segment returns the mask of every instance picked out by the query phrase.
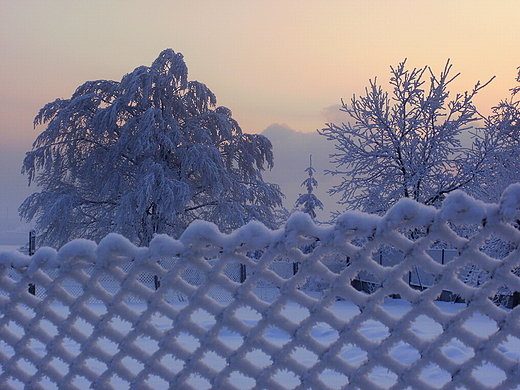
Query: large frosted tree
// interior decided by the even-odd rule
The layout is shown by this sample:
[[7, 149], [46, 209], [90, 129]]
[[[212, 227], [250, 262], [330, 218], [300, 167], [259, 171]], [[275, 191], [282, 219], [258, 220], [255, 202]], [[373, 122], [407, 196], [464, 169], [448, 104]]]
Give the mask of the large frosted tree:
[[[498, 201], [503, 191], [511, 184], [520, 181], [520, 87], [511, 88], [511, 96], [507, 99], [500, 101], [499, 104], [492, 108], [492, 114], [485, 121], [485, 131], [481, 141], [488, 145], [489, 152], [489, 166], [486, 172], [486, 176], [480, 186], [475, 187], [474, 191], [476, 195], [489, 201]], [[520, 71], [517, 77], [517, 82], [520, 82]]]
[[251, 220], [258, 220], [270, 226], [275, 222], [274, 210], [280, 206], [283, 195], [278, 186], [263, 181], [260, 171], [273, 166], [272, 144], [264, 135], [244, 134], [228, 108], [216, 106], [216, 97], [203, 83], [188, 80], [188, 69], [181, 54], [169, 49], [163, 51], [150, 67], [141, 66], [118, 81], [97, 80], [87, 82], [79, 87], [70, 99], [59, 99], [44, 106], [35, 118], [34, 125], [47, 124], [46, 128], [37, 138], [23, 163], [23, 172], [42, 189], [25, 200], [20, 208], [20, 215], [27, 220], [35, 219], [40, 242], [49, 245], [59, 246], [76, 237], [98, 239], [110, 232], [121, 233], [136, 243], [146, 245], [156, 232], [178, 236], [195, 218], [212, 221], [225, 231], [236, 228]]
[[[332, 155], [331, 160], [337, 168], [329, 173], [342, 176], [342, 182], [330, 190], [331, 194], [341, 194], [340, 203], [352, 208], [359, 208], [372, 213], [383, 213], [400, 198], [407, 197], [428, 205], [436, 205], [449, 193], [460, 188], [467, 188], [477, 184], [485, 173], [489, 156], [488, 143], [483, 140], [482, 136], [472, 132], [472, 123], [481, 118], [473, 102], [474, 97], [485, 85], [478, 83], [471, 91], [456, 95], [450, 99], [448, 88], [457, 75], [450, 75], [451, 65], [448, 61], [442, 72], [437, 77], [429, 67], [408, 70], [405, 61], [395, 67], [391, 67], [390, 94], [375, 80], [371, 80], [364, 96], [353, 96], [349, 104], [343, 103], [341, 110], [350, 115], [351, 121], [340, 125], [330, 124], [319, 133], [335, 143], [336, 153]], [[462, 145], [464, 136], [470, 145]]]

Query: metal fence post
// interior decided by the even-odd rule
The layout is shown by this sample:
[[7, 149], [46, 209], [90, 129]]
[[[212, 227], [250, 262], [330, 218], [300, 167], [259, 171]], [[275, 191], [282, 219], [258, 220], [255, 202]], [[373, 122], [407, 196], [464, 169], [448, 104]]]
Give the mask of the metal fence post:
[[[35, 252], [36, 242], [36, 234], [34, 229], [29, 230], [28, 252], [29, 256], [33, 256]], [[28, 292], [33, 295], [36, 295], [36, 288], [35, 284], [31, 283], [29, 283], [28, 288]]]
[[245, 282], [247, 276], [247, 272], [246, 265], [241, 263], [240, 264], [240, 283], [241, 283]]
[[297, 271], [298, 273], [300, 263], [298, 262], [294, 262], [292, 263], [293, 265], [293, 275], [296, 275]]

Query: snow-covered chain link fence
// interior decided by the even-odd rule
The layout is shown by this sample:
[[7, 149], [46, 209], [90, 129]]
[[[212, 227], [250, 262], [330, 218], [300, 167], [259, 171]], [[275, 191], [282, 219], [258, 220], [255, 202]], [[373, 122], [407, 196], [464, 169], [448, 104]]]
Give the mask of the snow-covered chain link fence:
[[[503, 352], [502, 344], [520, 337], [520, 307], [501, 306], [496, 297], [513, 297], [520, 289], [520, 279], [517, 273], [520, 262], [520, 230], [516, 227], [520, 205], [520, 184], [508, 187], [499, 204], [484, 204], [460, 192], [450, 195], [439, 210], [407, 200], [400, 201], [383, 217], [354, 212], [343, 214], [334, 226], [317, 226], [304, 214], [293, 215], [282, 230], [272, 231], [254, 222], [228, 235], [220, 233], [211, 223], [199, 222], [192, 224], [178, 241], [158, 234], [147, 248], [137, 248], [119, 235], [109, 235], [97, 245], [87, 240], [74, 240], [57, 251], [41, 247], [32, 258], [15, 252], [0, 253], [0, 388], [52, 389], [75, 389], [85, 383], [96, 389], [112, 389], [115, 377], [132, 389], [153, 389], [152, 378], [172, 389], [195, 389], [197, 380], [212, 389], [241, 389], [235, 378], [248, 379], [252, 389], [434, 389], [513, 389], [520, 386], [520, 361]], [[490, 387], [479, 380], [476, 372], [485, 364], [503, 373], [500, 382]], [[484, 337], [466, 325], [477, 314], [493, 322], [495, 330]], [[380, 265], [374, 254], [388, 249], [402, 253], [402, 260], [391, 266]], [[442, 328], [434, 338], [423, 338], [415, 325], [420, 317]], [[464, 361], [454, 360], [445, 347], [454, 340], [472, 352]], [[284, 278], [272, 267], [278, 260], [299, 263], [298, 272]], [[428, 254], [432, 247], [453, 249], [457, 255], [443, 265]], [[433, 366], [449, 378], [440, 386], [428, 382], [422, 373]], [[391, 296], [409, 304], [400, 317], [384, 309]], [[429, 286], [410, 286], [409, 278], [418, 269], [431, 276]], [[444, 310], [437, 300], [443, 294], [463, 302], [458, 310]], [[406, 363], [392, 352], [405, 345], [419, 357]], [[353, 288], [363, 273], [376, 281], [369, 292]], [[374, 339], [364, 331], [366, 323], [376, 323], [386, 330], [384, 335]], [[382, 368], [394, 376], [393, 385], [379, 383], [372, 373]], [[333, 308], [348, 301], [358, 308], [349, 319]], [[314, 337], [316, 326], [326, 326], [334, 337], [325, 343]], [[234, 263], [247, 266], [247, 277], [241, 282], [229, 270]], [[348, 349], [362, 350], [366, 357], [358, 362], [348, 360]], [[294, 304], [306, 313], [303, 318], [293, 318], [285, 309]], [[278, 380], [280, 372], [290, 373], [297, 383], [289, 385]], [[281, 343], [268, 336], [273, 329], [286, 336]], [[222, 334], [233, 333], [238, 341], [230, 346]], [[145, 281], [154, 276], [161, 282], [157, 289]], [[478, 269], [480, 278], [470, 279], [468, 270]], [[196, 319], [201, 313], [213, 321], [203, 324]], [[37, 296], [28, 293], [27, 285], [36, 284]], [[328, 266], [331, 259], [344, 263], [340, 268]], [[311, 364], [301, 359], [302, 354], [316, 357]], [[158, 326], [157, 318], [166, 319], [167, 326]], [[142, 339], [156, 348], [143, 348]], [[252, 317], [245, 319], [241, 314], [246, 310]], [[182, 340], [191, 339], [189, 346]]]

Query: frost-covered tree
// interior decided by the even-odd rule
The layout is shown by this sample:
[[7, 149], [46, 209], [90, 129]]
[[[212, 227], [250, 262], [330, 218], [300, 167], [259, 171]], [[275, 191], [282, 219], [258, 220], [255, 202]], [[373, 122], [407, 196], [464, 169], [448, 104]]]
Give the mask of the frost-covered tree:
[[181, 54], [168, 49], [163, 51], [150, 67], [141, 66], [118, 81], [99, 80], [86, 82], [78, 88], [70, 99], [59, 99], [44, 106], [35, 118], [34, 125], [47, 124], [46, 128], [37, 138], [23, 163], [23, 172], [42, 189], [27, 198], [20, 207], [20, 215], [27, 220], [35, 219], [40, 242], [49, 245], [60, 246], [72, 238], [82, 237], [96, 240], [111, 232], [121, 233], [137, 244], [146, 245], [156, 232], [178, 236], [193, 220], [200, 219], [214, 222], [224, 231], [236, 228], [251, 220], [257, 220], [271, 226], [274, 220], [273, 211], [280, 206], [283, 195], [278, 186], [263, 181], [260, 171], [273, 166], [272, 144], [264, 135], [244, 134], [228, 108], [216, 106], [216, 97], [203, 83], [188, 80], [188, 69]]
[[[486, 148], [490, 151], [489, 156], [488, 168], [485, 176], [480, 185], [475, 187], [474, 195], [478, 196], [487, 200], [495, 202], [499, 200], [502, 193], [510, 184], [520, 181], [520, 101], [518, 98], [520, 95], [520, 87], [511, 88], [511, 96], [507, 99], [500, 101], [498, 105], [492, 108], [492, 114], [486, 119], [484, 128], [482, 133], [481, 142], [487, 144]], [[520, 82], [520, 71], [517, 77], [517, 82]]]
[[[349, 114], [353, 121], [341, 125], [329, 124], [320, 133], [335, 143], [336, 153], [331, 156], [331, 161], [337, 168], [329, 173], [342, 176], [342, 182], [331, 189], [329, 193], [342, 195], [339, 203], [374, 213], [383, 213], [400, 198], [407, 197], [429, 205], [436, 205], [449, 193], [457, 189], [472, 186], [484, 172], [487, 157], [486, 144], [478, 137], [470, 137], [472, 123], [480, 118], [472, 100], [485, 85], [478, 83], [471, 91], [456, 95], [450, 100], [448, 87], [458, 75], [450, 76], [451, 67], [449, 60], [440, 75], [436, 76], [429, 67], [408, 70], [404, 61], [396, 67], [391, 67], [390, 93], [386, 92], [375, 80], [371, 80], [364, 96], [353, 96], [350, 105], [343, 103], [341, 110]], [[469, 147], [462, 145], [461, 140], [464, 135], [473, 142]]]
[[310, 163], [309, 167], [305, 169], [309, 176], [306, 180], [300, 185], [306, 187], [308, 193], [302, 194], [301, 193], [295, 203], [295, 208], [299, 209], [303, 212], [309, 214], [313, 220], [316, 218], [316, 208], [323, 209], [323, 204], [316, 196], [313, 192], [314, 188], [318, 187], [318, 181], [313, 177], [315, 170], [312, 166], [312, 156], [310, 156]]

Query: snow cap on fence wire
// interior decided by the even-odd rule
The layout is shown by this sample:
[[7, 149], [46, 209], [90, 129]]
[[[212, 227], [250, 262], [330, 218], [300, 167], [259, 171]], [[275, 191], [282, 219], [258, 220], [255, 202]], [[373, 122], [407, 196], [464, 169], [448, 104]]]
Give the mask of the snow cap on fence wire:
[[[118, 381], [133, 389], [171, 388], [176, 389], [342, 389], [419, 388], [465, 389], [514, 388], [520, 385], [520, 366], [504, 344], [520, 334], [520, 308], [507, 309], [499, 304], [498, 290], [506, 286], [510, 292], [520, 291], [520, 278], [513, 272], [520, 267], [520, 231], [514, 226], [520, 207], [520, 185], [509, 186], [498, 205], [482, 203], [459, 191], [449, 195], [440, 210], [404, 198], [381, 217], [354, 211], [343, 214], [333, 226], [318, 226], [305, 214], [294, 214], [282, 229], [273, 232], [255, 221], [229, 234], [223, 234], [211, 223], [195, 221], [178, 240], [158, 234], [147, 248], [139, 248], [120, 235], [110, 234], [98, 244], [87, 240], [72, 240], [58, 251], [42, 247], [31, 257], [15, 252], [0, 252], [0, 386], [7, 389], [85, 388], [106, 389], [121, 388]], [[457, 255], [444, 265], [434, 260], [428, 252], [438, 246], [451, 248]], [[477, 315], [493, 322], [494, 331], [484, 336], [467, 324]], [[390, 249], [400, 254], [400, 260], [391, 266], [375, 260], [374, 254]], [[488, 251], [488, 241], [499, 238], [510, 250], [500, 259]], [[479, 374], [487, 364], [503, 375], [493, 384], [485, 384]], [[288, 277], [274, 271], [279, 261], [299, 263], [299, 270]], [[423, 337], [419, 324], [426, 319], [442, 329], [430, 338]], [[477, 268], [488, 276], [480, 285], [469, 284], [464, 275]], [[410, 285], [409, 276], [420, 271], [435, 281], [430, 285]], [[454, 342], [463, 345], [468, 355], [460, 362], [446, 351]], [[466, 303], [450, 311], [435, 301], [444, 295]], [[400, 298], [406, 310], [399, 315], [387, 310], [388, 297]], [[448, 379], [434, 384], [426, 374], [433, 366]], [[354, 315], [345, 317], [337, 306], [349, 303], [355, 306]], [[385, 331], [381, 337], [372, 337], [366, 327], [376, 325]], [[241, 264], [247, 267], [245, 280], [238, 278], [234, 269]], [[306, 314], [298, 319], [286, 310], [294, 305]], [[38, 295], [30, 295], [27, 285], [35, 284]], [[196, 319], [201, 313], [212, 321], [202, 323]], [[388, 383], [380, 380], [381, 369], [387, 372]], [[352, 359], [353, 351], [360, 351], [364, 359]], [[322, 332], [333, 336], [325, 341], [316, 335]], [[287, 375], [297, 381], [290, 385], [283, 380]], [[406, 359], [394, 351], [406, 348]], [[339, 262], [339, 269], [327, 261], [332, 258]], [[272, 331], [285, 337], [271, 338]], [[462, 225], [470, 225], [471, 229], [460, 230]], [[230, 344], [229, 334], [236, 336]]]

